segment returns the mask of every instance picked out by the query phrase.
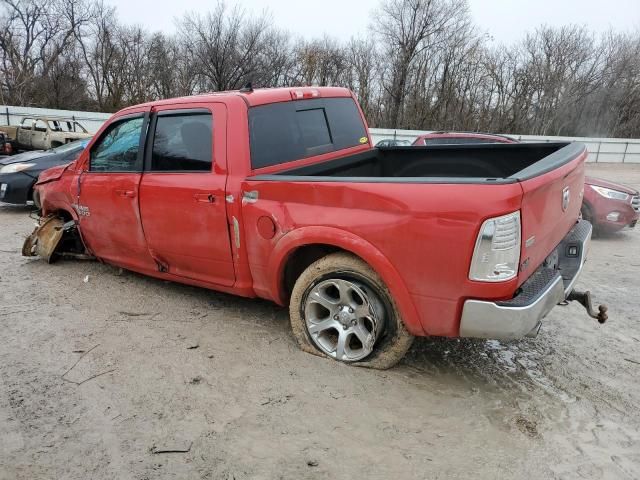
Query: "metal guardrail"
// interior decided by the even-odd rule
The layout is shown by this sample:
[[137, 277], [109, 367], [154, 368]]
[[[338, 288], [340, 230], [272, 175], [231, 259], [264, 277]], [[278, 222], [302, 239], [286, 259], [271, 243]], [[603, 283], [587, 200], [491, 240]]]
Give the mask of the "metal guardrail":
[[[585, 137], [567, 137], [506, 134], [511, 137], [524, 142], [535, 142], [577, 141], [585, 144], [589, 153], [588, 161], [598, 163], [640, 163], [640, 139], [597, 138]], [[17, 125], [23, 116], [43, 116], [71, 118], [80, 122], [92, 133], [96, 132], [111, 115], [107, 113], [62, 110], [0, 105], [0, 125]], [[429, 131], [372, 128], [370, 131], [374, 144], [383, 139], [391, 138], [404, 139], [412, 142], [419, 134], [429, 133]]]

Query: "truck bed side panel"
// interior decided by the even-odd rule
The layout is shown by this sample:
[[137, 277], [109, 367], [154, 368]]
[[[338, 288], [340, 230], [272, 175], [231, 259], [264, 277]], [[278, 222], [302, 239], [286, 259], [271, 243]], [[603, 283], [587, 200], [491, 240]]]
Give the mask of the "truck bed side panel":
[[[509, 298], [516, 289], [515, 281], [489, 285], [468, 280], [469, 262], [480, 226], [486, 218], [518, 210], [523, 192], [518, 183], [501, 185], [391, 184], [369, 183], [264, 181], [249, 181], [243, 183], [243, 191], [255, 191], [258, 195], [257, 201], [243, 202], [243, 219], [247, 250], [256, 292], [277, 299], [279, 294], [272, 289], [274, 271], [268, 268], [271, 254], [282, 239], [291, 232], [302, 227], [324, 226], [365, 239], [373, 248], [371, 255], [382, 254], [400, 274], [406, 289], [416, 300], [423, 314], [420, 321], [427, 334], [457, 336], [461, 299], [471, 297], [502, 299]], [[276, 229], [273, 238], [265, 238], [260, 233], [258, 224], [262, 216], [273, 220]]]

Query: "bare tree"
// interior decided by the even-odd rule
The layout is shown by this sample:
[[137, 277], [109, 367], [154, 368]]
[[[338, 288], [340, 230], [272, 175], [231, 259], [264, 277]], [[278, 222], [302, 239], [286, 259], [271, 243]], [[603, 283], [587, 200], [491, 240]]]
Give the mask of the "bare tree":
[[112, 112], [131, 104], [162, 98], [238, 88], [251, 81], [255, 86], [342, 85], [354, 90], [371, 125], [395, 128], [480, 130], [531, 134], [640, 136], [640, 30], [596, 36], [583, 27], [569, 25], [556, 28], [541, 26], [512, 45], [496, 45], [471, 22], [466, 0], [381, 0], [368, 36], [343, 42], [327, 36], [315, 39], [294, 38], [286, 31], [275, 28], [267, 11], [256, 16], [218, 1], [210, 12], [187, 14], [177, 21], [177, 33], [150, 32], [142, 27], [120, 23], [116, 10], [99, 0], [0, 0], [0, 102], [60, 108], [89, 108]]
[[6, 101], [24, 104], [38, 102], [39, 91], [33, 88], [35, 80], [39, 77], [46, 77], [72, 43], [74, 32], [89, 20], [89, 11], [83, 0], [0, 0], [2, 11], [0, 18], [0, 88]]
[[385, 120], [393, 124], [398, 124], [402, 119], [402, 109], [407, 89], [407, 83], [416, 57], [427, 50], [439, 48], [448, 36], [453, 34], [469, 22], [466, 0], [385, 0], [376, 16], [381, 20], [373, 26], [373, 30], [378, 34], [384, 46], [383, 52], [390, 63], [390, 72], [389, 83], [385, 87], [388, 96]]

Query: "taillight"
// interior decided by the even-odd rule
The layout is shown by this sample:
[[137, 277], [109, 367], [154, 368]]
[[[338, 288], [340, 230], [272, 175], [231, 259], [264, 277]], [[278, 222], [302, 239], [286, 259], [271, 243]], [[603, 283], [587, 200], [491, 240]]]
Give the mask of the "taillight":
[[470, 268], [469, 276], [471, 280], [487, 282], [496, 282], [509, 280], [517, 276], [519, 263], [521, 244], [521, 227], [520, 212], [516, 211], [510, 214], [489, 219], [483, 223], [477, 238]]
[[319, 90], [315, 89], [293, 89], [289, 92], [291, 93], [291, 98], [294, 100], [317, 98], [320, 96]]

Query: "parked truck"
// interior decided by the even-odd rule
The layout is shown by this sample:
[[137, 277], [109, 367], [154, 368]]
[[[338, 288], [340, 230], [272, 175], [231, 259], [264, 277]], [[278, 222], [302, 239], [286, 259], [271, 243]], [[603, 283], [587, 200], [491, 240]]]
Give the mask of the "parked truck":
[[40, 225], [24, 244], [23, 253], [52, 260], [62, 255], [92, 255], [104, 262], [159, 278], [249, 297], [261, 297], [289, 307], [292, 331], [304, 351], [363, 366], [388, 368], [402, 358], [416, 336], [477, 337], [509, 340], [537, 334], [543, 319], [556, 304], [575, 299], [603, 323], [607, 308], [592, 309], [589, 293], [573, 290], [586, 259], [592, 226], [579, 218], [584, 181], [585, 146], [573, 143], [456, 145], [373, 149], [365, 120], [353, 93], [343, 88], [308, 88], [251, 89], [160, 101], [127, 108], [110, 118], [76, 162], [42, 172], [34, 199], [41, 209]]
[[26, 116], [21, 119], [19, 126], [4, 126], [0, 128], [13, 140], [17, 149], [26, 150], [46, 150], [53, 148], [78, 140], [92, 137], [92, 134], [87, 131], [79, 122], [72, 118]]

